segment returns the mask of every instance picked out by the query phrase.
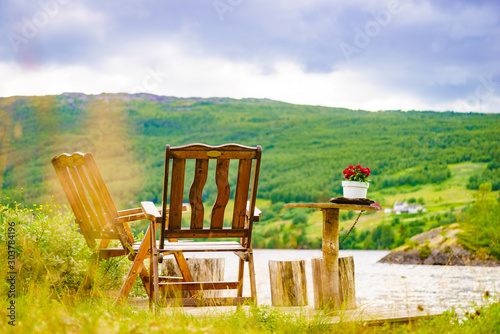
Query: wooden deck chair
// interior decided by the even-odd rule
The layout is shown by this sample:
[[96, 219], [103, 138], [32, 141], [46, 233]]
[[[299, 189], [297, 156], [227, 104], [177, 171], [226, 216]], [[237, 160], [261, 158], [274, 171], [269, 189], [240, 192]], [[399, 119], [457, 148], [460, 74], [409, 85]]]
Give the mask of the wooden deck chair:
[[[256, 287], [252, 246], [252, 223], [260, 218], [260, 212], [255, 206], [261, 157], [261, 147], [248, 147], [235, 144], [229, 144], [218, 146], [210, 146], [202, 144], [192, 144], [186, 146], [174, 147], [166, 146], [164, 182], [162, 210], [161, 215], [152, 202], [144, 202], [140, 204], [151, 223], [151, 230], [155, 229], [157, 223], [161, 230], [159, 249], [155, 249], [156, 243], [150, 243], [153, 249], [153, 269], [154, 289], [151, 293], [157, 301], [159, 297], [159, 291], [186, 290], [221, 290], [232, 289], [236, 290], [236, 297], [190, 298], [173, 298], [162, 303], [187, 306], [226, 305], [240, 305], [244, 303], [257, 304]], [[238, 280], [229, 282], [158, 282], [156, 253], [171, 253], [179, 252], [233, 252], [239, 257]], [[217, 197], [212, 209], [209, 226], [204, 226], [205, 208], [201, 198], [208, 174], [210, 159], [215, 163], [215, 180], [217, 191]], [[224, 226], [225, 211], [231, 192], [228, 175], [230, 162], [237, 163], [237, 177], [234, 192], [234, 211], [229, 214], [230, 226]], [[189, 190], [190, 217], [188, 226], [181, 226], [181, 218], [185, 175], [194, 173], [194, 178]], [[248, 262], [251, 297], [242, 297], [243, 288], [244, 262]], [[186, 171], [186, 163], [190, 159], [195, 171]], [[194, 242], [171, 241], [185, 238], [194, 239]], [[222, 238], [234, 238], [239, 241], [216, 241]]]
[[[94, 278], [100, 259], [123, 256], [127, 256], [133, 261], [131, 267], [117, 299], [118, 302], [125, 301], [137, 276], [141, 278], [143, 285], [151, 300], [152, 282], [150, 274], [146, 269], [143, 262], [149, 255], [151, 233], [147, 230], [143, 242], [135, 242], [128, 223], [146, 218], [141, 208], [118, 211], [113, 202], [91, 153], [84, 154], [77, 152], [70, 155], [66, 154], [53, 157], [51, 161], [57, 175], [72, 209], [75, 215], [75, 220], [88, 245], [94, 252], [82, 288], [89, 289]], [[192, 281], [186, 262], [181, 253], [176, 253], [175, 255], [185, 280]], [[122, 247], [108, 248], [111, 240], [119, 240]]]

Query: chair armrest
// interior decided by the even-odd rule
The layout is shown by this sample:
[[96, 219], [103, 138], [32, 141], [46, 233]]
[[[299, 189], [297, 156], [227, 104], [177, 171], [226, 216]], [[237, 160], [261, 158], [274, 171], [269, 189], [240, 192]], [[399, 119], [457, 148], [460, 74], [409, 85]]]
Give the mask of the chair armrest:
[[[142, 203], [151, 203], [151, 205], [147, 204], [150, 214], [152, 209], [151, 207], [155, 207], [152, 202], [141, 202], [141, 207], [142, 208], [137, 208], [122, 210], [118, 211], [118, 216], [115, 220], [115, 223], [121, 223], [121, 224], [134, 221], [146, 219], [150, 219], [146, 215], [144, 210], [142, 206]], [[182, 207], [182, 211], [187, 211], [187, 206], [183, 205]], [[156, 209], [161, 218], [161, 209]], [[168, 215], [168, 208], [167, 213]]]
[[133, 209], [120, 210], [119, 209], [118, 214], [121, 218], [121, 216], [126, 216], [130, 215], [141, 214], [143, 213], [142, 208], [131, 208]]
[[153, 202], [147, 201], [143, 202], [141, 202], [141, 207], [146, 219], [151, 220], [156, 220], [161, 218], [161, 215], [159, 211], [156, 207]]
[[[262, 214], [261, 210], [256, 207], [255, 206], [254, 213], [253, 221], [256, 222], [260, 221], [261, 216]], [[247, 201], [247, 205], [246, 210], [247, 210], [246, 214], [248, 218], [250, 214], [250, 203], [251, 202]]]
[[141, 208], [135, 208], [131, 209], [123, 210], [118, 211], [118, 217], [115, 218], [114, 222], [117, 223], [124, 224], [124, 223], [136, 221], [146, 219], [145, 215], [143, 213]]

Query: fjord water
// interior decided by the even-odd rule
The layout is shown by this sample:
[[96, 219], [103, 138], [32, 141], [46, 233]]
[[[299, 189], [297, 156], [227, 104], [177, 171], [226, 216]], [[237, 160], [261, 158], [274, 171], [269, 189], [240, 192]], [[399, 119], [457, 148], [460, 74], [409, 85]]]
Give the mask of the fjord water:
[[[473, 303], [483, 304], [486, 290], [493, 296], [498, 295], [500, 287], [500, 267], [433, 266], [425, 265], [404, 265], [376, 263], [389, 251], [357, 250], [340, 250], [340, 256], [353, 255], [355, 264], [355, 280], [357, 305], [363, 307], [375, 307], [380, 309], [397, 310], [408, 310], [412, 311], [422, 307], [429, 312], [435, 312], [449, 310], [453, 307], [457, 309], [470, 309]], [[280, 250], [258, 249], [254, 253], [258, 300], [259, 304], [271, 304], [271, 296], [268, 265], [268, 260], [306, 260], [306, 273], [309, 305], [314, 305], [314, 295], [312, 281], [311, 258], [321, 257], [321, 250]], [[230, 280], [236, 279], [238, 257], [228, 253], [225, 257], [225, 279]], [[247, 272], [245, 267], [245, 279], [244, 292], [249, 295], [249, 289]], [[201, 258], [206, 254], [197, 254]]]

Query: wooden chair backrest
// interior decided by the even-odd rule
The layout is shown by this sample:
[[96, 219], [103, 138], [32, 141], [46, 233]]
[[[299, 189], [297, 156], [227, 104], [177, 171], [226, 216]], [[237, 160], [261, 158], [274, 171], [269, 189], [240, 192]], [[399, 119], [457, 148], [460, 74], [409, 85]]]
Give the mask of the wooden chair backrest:
[[116, 208], [91, 153], [84, 153], [77, 152], [72, 154], [63, 154], [53, 157], [51, 161], [68, 200], [75, 215], [75, 220], [79, 227], [86, 241], [91, 248], [95, 248], [97, 244], [97, 239], [101, 239], [101, 244], [100, 248], [106, 247], [110, 239], [119, 239], [123, 247], [134, 242], [133, 237], [127, 224], [115, 224], [114, 220], [119, 216]]
[[[210, 146], [202, 144], [192, 144], [187, 146], [174, 147], [166, 146], [164, 182], [162, 210], [161, 248], [165, 238], [214, 238], [237, 237], [246, 238], [249, 245], [251, 236], [253, 219], [247, 219], [247, 201], [249, 201], [248, 217], [254, 216], [256, 198], [261, 156], [261, 146], [250, 147], [233, 144], [229, 144], [218, 146]], [[209, 160], [215, 160], [216, 164], [215, 173], [215, 181], [217, 189], [217, 197], [212, 209], [210, 227], [203, 227], [205, 210], [202, 200], [202, 194], [208, 175]], [[189, 191], [189, 200], [191, 212], [190, 227], [181, 227], [181, 220], [185, 177], [186, 173], [186, 160], [194, 160], [194, 178]], [[229, 164], [232, 159], [238, 161], [238, 168], [234, 199], [234, 206], [231, 227], [223, 227], [224, 214], [231, 194], [228, 175], [229, 171]], [[169, 205], [169, 213], [167, 218], [167, 201]]]

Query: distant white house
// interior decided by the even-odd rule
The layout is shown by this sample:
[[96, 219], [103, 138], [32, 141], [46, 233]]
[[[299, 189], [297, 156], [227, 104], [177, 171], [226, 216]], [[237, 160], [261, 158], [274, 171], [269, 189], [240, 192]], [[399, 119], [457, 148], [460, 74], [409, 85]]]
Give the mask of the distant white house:
[[393, 212], [395, 212], [397, 214], [401, 214], [403, 212], [407, 212], [408, 203], [406, 202], [398, 202], [393, 205]]
[[412, 214], [416, 214], [420, 212], [425, 212], [426, 210], [423, 206], [419, 205], [410, 205], [409, 206], [407, 202], [398, 202], [393, 205], [393, 210], [391, 211], [397, 214], [405, 213]]

